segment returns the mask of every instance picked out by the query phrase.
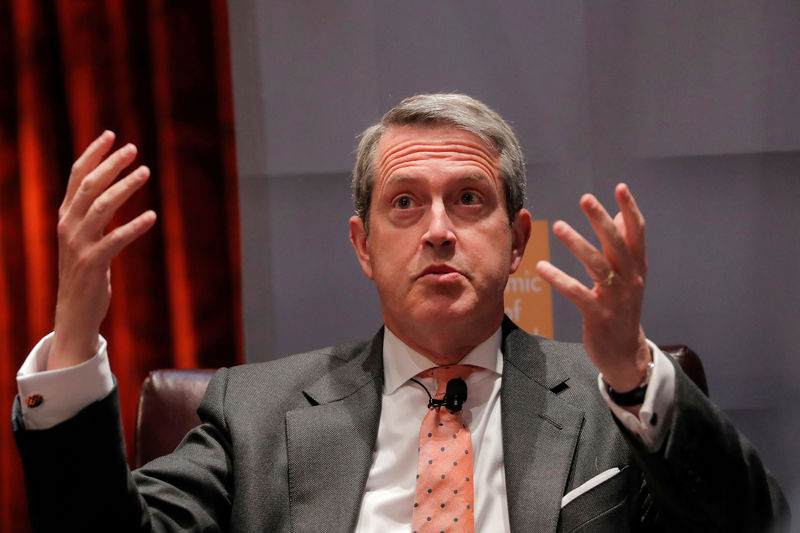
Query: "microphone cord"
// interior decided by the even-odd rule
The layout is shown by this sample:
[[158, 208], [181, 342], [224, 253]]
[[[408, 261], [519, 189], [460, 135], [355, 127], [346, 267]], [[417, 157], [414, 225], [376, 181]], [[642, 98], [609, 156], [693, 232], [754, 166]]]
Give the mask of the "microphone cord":
[[[429, 398], [428, 407], [429, 409], [434, 406], [438, 407], [443, 404], [443, 400], [435, 400], [430, 393], [425, 385], [416, 379], [412, 377], [410, 380], [418, 384], [425, 391]], [[440, 402], [442, 403], [435, 403]]]

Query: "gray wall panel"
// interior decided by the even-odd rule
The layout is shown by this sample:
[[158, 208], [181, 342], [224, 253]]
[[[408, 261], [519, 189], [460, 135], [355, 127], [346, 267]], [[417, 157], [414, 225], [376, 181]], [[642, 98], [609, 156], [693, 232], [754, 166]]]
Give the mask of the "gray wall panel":
[[590, 72], [595, 153], [601, 156], [620, 155], [640, 157], [792, 150], [800, 149], [800, 130], [795, 126], [800, 110], [800, 100], [789, 96], [800, 93], [800, 32], [796, 29], [800, 15], [800, 4], [793, 2], [763, 2], [715, 0], [700, 2], [587, 2], [588, 66]]
[[372, 337], [381, 325], [379, 302], [373, 283], [363, 275], [350, 243], [348, 220], [352, 212], [349, 189], [349, 176], [341, 174], [283, 176], [268, 178], [270, 191], [269, 214], [269, 240], [275, 252], [271, 259], [273, 316], [275, 326], [274, 355], [281, 356], [349, 340]]
[[[684, 342], [696, 348], [706, 362], [713, 399], [729, 412], [762, 451], [767, 465], [774, 469], [796, 509], [800, 510], [800, 469], [794, 458], [800, 426], [795, 385], [800, 379], [796, 336], [800, 322], [800, 209], [800, 3], [790, 0], [637, 1], [511, 1], [498, 5], [475, 0], [385, 2], [349, 0], [340, 3], [242, 0], [229, 3], [242, 218], [245, 346], [247, 360], [262, 360], [373, 333], [380, 323], [377, 296], [359, 269], [347, 238], [347, 219], [352, 211], [346, 177], [352, 165], [356, 134], [402, 97], [417, 92], [459, 90], [481, 98], [508, 118], [518, 133], [529, 162], [529, 204], [536, 219], [564, 218], [584, 233], [590, 230], [576, 204], [582, 192], [595, 192], [608, 206], [614, 184], [622, 178], [630, 183], [648, 220], [650, 273], [643, 320], [647, 334], [658, 343]], [[566, 340], [580, 340], [580, 315], [557, 294], [553, 300], [555, 337]], [[583, 281], [589, 281], [578, 262], [551, 236], [552, 260]]]

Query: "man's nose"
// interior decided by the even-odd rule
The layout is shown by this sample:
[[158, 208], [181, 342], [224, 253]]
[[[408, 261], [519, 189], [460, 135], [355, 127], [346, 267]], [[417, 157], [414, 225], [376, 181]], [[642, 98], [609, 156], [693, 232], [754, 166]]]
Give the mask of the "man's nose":
[[424, 243], [435, 248], [446, 246], [450, 246], [455, 244], [455, 234], [453, 230], [452, 222], [443, 203], [441, 201], [432, 203], [428, 219], [428, 224], [426, 232], [422, 236]]

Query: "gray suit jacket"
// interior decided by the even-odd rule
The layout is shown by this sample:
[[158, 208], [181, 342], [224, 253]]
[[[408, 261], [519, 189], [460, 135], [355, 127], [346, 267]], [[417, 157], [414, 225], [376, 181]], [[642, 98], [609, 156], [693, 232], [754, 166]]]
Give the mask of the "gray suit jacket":
[[[157, 459], [132, 474], [126, 467], [115, 392], [64, 423], [45, 431], [24, 431], [17, 400], [14, 416], [15, 433], [24, 464], [32, 522], [37, 530], [124, 531], [353, 531], [372, 459], [380, 415], [383, 367], [381, 330], [371, 342], [345, 344], [270, 362], [220, 370], [213, 378], [198, 412], [204, 423], [191, 431], [173, 454]], [[698, 531], [769, 531], [777, 520], [788, 521], [787, 504], [748, 443], [676, 366], [676, 410], [669, 436], [660, 453], [648, 454], [618, 426], [596, 389], [596, 373], [581, 346], [529, 336], [506, 319], [503, 326], [504, 371], [501, 397], [505, 470], [512, 531], [553, 532]], [[620, 473], [561, 508], [562, 495], [611, 467], [620, 467]]]

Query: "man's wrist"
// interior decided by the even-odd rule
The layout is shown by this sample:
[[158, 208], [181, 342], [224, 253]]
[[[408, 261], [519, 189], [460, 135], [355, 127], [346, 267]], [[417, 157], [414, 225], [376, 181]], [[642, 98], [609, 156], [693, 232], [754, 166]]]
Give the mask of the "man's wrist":
[[94, 331], [91, 335], [78, 337], [64, 335], [63, 333], [56, 331], [53, 339], [53, 343], [48, 357], [46, 369], [51, 370], [75, 366], [88, 360], [97, 353], [99, 344], [99, 333]]
[[652, 452], [658, 450], [662, 444], [671, 424], [672, 416], [672, 405], [674, 401], [675, 379], [674, 365], [664, 353], [655, 345], [647, 340], [648, 345], [652, 351], [654, 365], [643, 403], [635, 406], [621, 406], [613, 401], [608, 392], [608, 383], [602, 374], [598, 375], [598, 386], [601, 395], [609, 406], [615, 417], [634, 435], [643, 442], [648, 450]]
[[638, 347], [636, 355], [631, 359], [627, 359], [627, 363], [620, 364], [612, 368], [608, 368], [601, 370], [604, 382], [617, 393], [626, 393], [635, 390], [640, 387], [648, 381], [652, 371], [651, 365], [654, 359], [652, 350], [642, 332], [640, 346]]
[[628, 391], [616, 391], [610, 384], [606, 383], [606, 389], [611, 399], [618, 405], [626, 407], [641, 405], [644, 400], [655, 363], [651, 361], [647, 363], [645, 378], [638, 386]]

